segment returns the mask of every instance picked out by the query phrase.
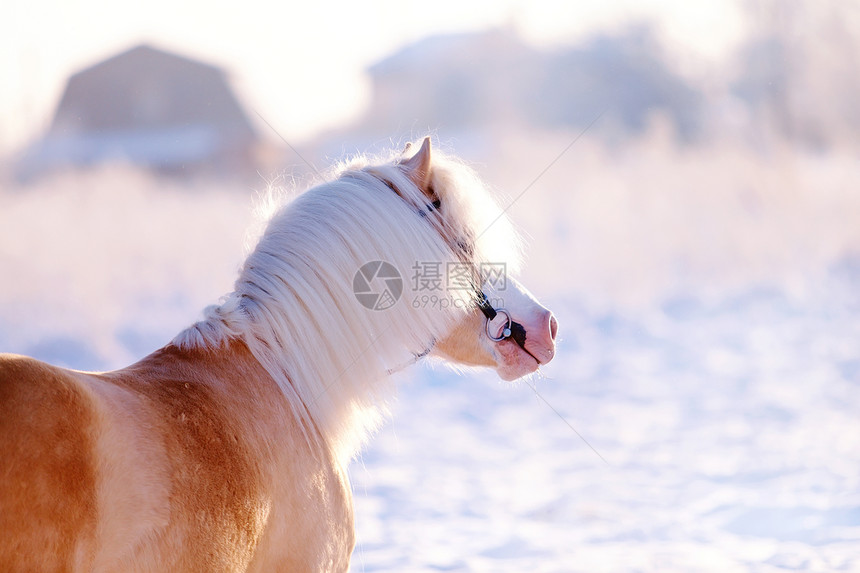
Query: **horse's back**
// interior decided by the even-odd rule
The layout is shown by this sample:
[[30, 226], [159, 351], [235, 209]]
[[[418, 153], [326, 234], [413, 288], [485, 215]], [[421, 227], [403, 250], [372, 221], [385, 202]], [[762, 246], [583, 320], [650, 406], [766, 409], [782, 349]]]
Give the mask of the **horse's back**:
[[0, 355], [0, 563], [5, 571], [65, 571], [85, 567], [91, 559], [97, 519], [95, 452], [97, 414], [92, 396], [74, 373], [29, 358], [12, 355]]
[[347, 568], [353, 545], [350, 495], [345, 475], [325, 455], [312, 453], [273, 383], [242, 346], [219, 353], [185, 352], [169, 346], [127, 368], [100, 375], [67, 370], [24, 357], [0, 354], [0, 571], [139, 571], [339, 571]]
[[97, 570], [148, 571], [240, 571], [247, 566], [262, 525], [255, 519], [261, 504], [260, 477], [252, 456], [242, 445], [243, 431], [229, 421], [227, 407], [208, 386], [194, 379], [194, 370], [169, 367], [183, 361], [162, 351], [127, 369], [101, 374], [78, 372], [56, 367], [28, 357], [0, 354], [0, 572]]

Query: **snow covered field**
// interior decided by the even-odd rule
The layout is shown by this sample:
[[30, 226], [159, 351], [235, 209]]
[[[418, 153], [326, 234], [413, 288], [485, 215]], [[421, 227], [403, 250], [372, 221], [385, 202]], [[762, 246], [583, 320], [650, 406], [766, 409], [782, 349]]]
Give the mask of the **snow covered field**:
[[[588, 311], [569, 301], [551, 299], [564, 330], [557, 360], [544, 370], [545, 378], [508, 387], [487, 375], [467, 378], [426, 370], [404, 386], [395, 417], [352, 470], [360, 541], [354, 571], [760, 571], [799, 570], [860, 570], [860, 307], [855, 274], [853, 290], [837, 284], [814, 300], [795, 301], [776, 291], [753, 291], [713, 306], [687, 297], [632, 316]], [[606, 464], [528, 387], [530, 383], [606, 460]]]
[[[559, 318], [561, 342], [556, 360], [537, 378], [509, 385], [482, 371], [459, 376], [440, 366], [423, 365], [404, 373], [394, 416], [351, 468], [359, 533], [352, 571], [590, 572], [595, 571], [860, 571], [860, 194], [860, 171], [853, 157], [756, 158], [737, 152], [669, 152], [658, 143], [611, 154], [585, 141], [510, 209], [530, 242], [522, 279]], [[192, 189], [117, 169], [43, 181], [36, 188], [0, 190], [0, 348], [79, 368], [104, 369], [125, 365], [163, 344], [232, 286], [251, 217], [251, 193], [241, 189]], [[545, 140], [528, 164], [488, 162], [480, 170], [513, 197], [566, 142]], [[515, 143], [501, 157], [523, 157]]]

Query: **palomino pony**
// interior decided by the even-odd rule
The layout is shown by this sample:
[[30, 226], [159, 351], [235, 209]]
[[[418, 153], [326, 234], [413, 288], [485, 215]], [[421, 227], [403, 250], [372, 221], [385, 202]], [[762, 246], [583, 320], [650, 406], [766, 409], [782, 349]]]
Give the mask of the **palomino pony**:
[[[344, 467], [380, 418], [391, 387], [391, 372], [429, 353], [459, 364], [493, 367], [504, 380], [525, 376], [553, 358], [557, 321], [511, 278], [505, 287], [476, 271], [483, 264], [506, 262], [511, 271], [515, 253], [511, 229], [472, 171], [456, 161], [432, 152], [427, 138], [419, 150], [374, 166], [360, 160], [343, 168], [335, 180], [309, 190], [276, 212], [242, 269], [233, 291], [168, 345], [126, 369], [103, 373], [73, 372], [21, 356], [0, 355], [0, 569], [4, 572], [90, 571], [144, 572], [347, 571], [354, 544], [352, 499]], [[435, 265], [471, 268], [468, 280], [433, 297], [419, 297], [421, 279], [405, 289], [404, 275]], [[357, 296], [386, 285], [388, 299]]]

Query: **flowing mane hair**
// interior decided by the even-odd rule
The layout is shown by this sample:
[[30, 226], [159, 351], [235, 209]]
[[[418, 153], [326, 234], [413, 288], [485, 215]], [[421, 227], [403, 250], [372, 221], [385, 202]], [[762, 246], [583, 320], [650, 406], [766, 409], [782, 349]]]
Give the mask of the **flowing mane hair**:
[[[506, 263], [508, 273], [517, 268], [519, 244], [508, 220], [471, 168], [434, 150], [428, 189], [420, 189], [404, 170], [405, 157], [393, 153], [380, 162], [361, 156], [337, 167], [330, 180], [276, 206], [257, 244], [244, 263], [233, 291], [205, 310], [203, 319], [180, 333], [172, 343], [182, 348], [218, 348], [231, 339], [241, 339], [279, 386], [310, 442], [322, 441], [339, 458], [349, 458], [386, 413], [386, 400], [392, 393], [390, 372], [412, 357], [422, 355], [472, 309], [473, 291], [445, 289], [444, 278], [449, 264]], [[371, 261], [388, 261], [402, 274], [403, 296], [386, 310], [370, 310], [359, 303], [353, 291], [353, 278], [360, 267]], [[441, 270], [443, 289], [425, 293], [437, 297], [417, 298], [416, 274], [423, 263]]]

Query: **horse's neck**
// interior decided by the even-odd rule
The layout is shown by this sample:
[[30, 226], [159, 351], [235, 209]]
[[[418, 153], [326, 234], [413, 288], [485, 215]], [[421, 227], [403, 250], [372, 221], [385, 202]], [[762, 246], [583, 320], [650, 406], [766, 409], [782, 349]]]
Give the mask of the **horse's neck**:
[[[364, 340], [355, 341], [351, 347], [334, 344], [327, 338], [297, 339], [302, 328], [284, 328], [279, 319], [294, 320], [295, 314], [269, 300], [266, 307], [255, 303], [252, 309], [244, 308], [240, 304], [252, 304], [234, 292], [223, 305], [206, 309], [204, 319], [179, 334], [165, 352], [187, 352], [195, 356], [202, 352], [204, 367], [212, 369], [242, 368], [252, 380], [264, 379], [267, 386], [275, 385], [279, 391], [279, 400], [287, 406], [299, 424], [298, 432], [311, 446], [328, 448], [343, 463], [348, 462], [367, 436], [381, 420], [384, 399], [393, 389], [384, 372], [374, 372], [365, 362], [374, 360]], [[377, 335], [375, 346], [381, 345], [381, 339]]]
[[154, 352], [135, 364], [119, 372], [139, 377], [143, 383], [156, 384], [162, 381], [169, 380], [201, 385], [216, 393], [226, 393], [236, 391], [245, 396], [260, 393], [267, 386], [273, 386], [274, 382], [252, 355], [245, 344], [239, 340], [230, 340], [214, 348], [199, 347], [191, 348], [180, 348], [172, 344], [166, 346]]
[[159, 395], [157, 387], [168, 385], [187, 389], [188, 407], [200, 407], [192, 402], [201, 396], [214, 403], [220, 415], [231, 424], [241, 428], [243, 435], [260, 448], [271, 451], [279, 444], [303, 443], [301, 423], [293, 414], [292, 409], [276, 383], [241, 340], [233, 339], [215, 348], [197, 348], [185, 349], [170, 345], [158, 350], [132, 366], [108, 375], [114, 375], [141, 394]]

